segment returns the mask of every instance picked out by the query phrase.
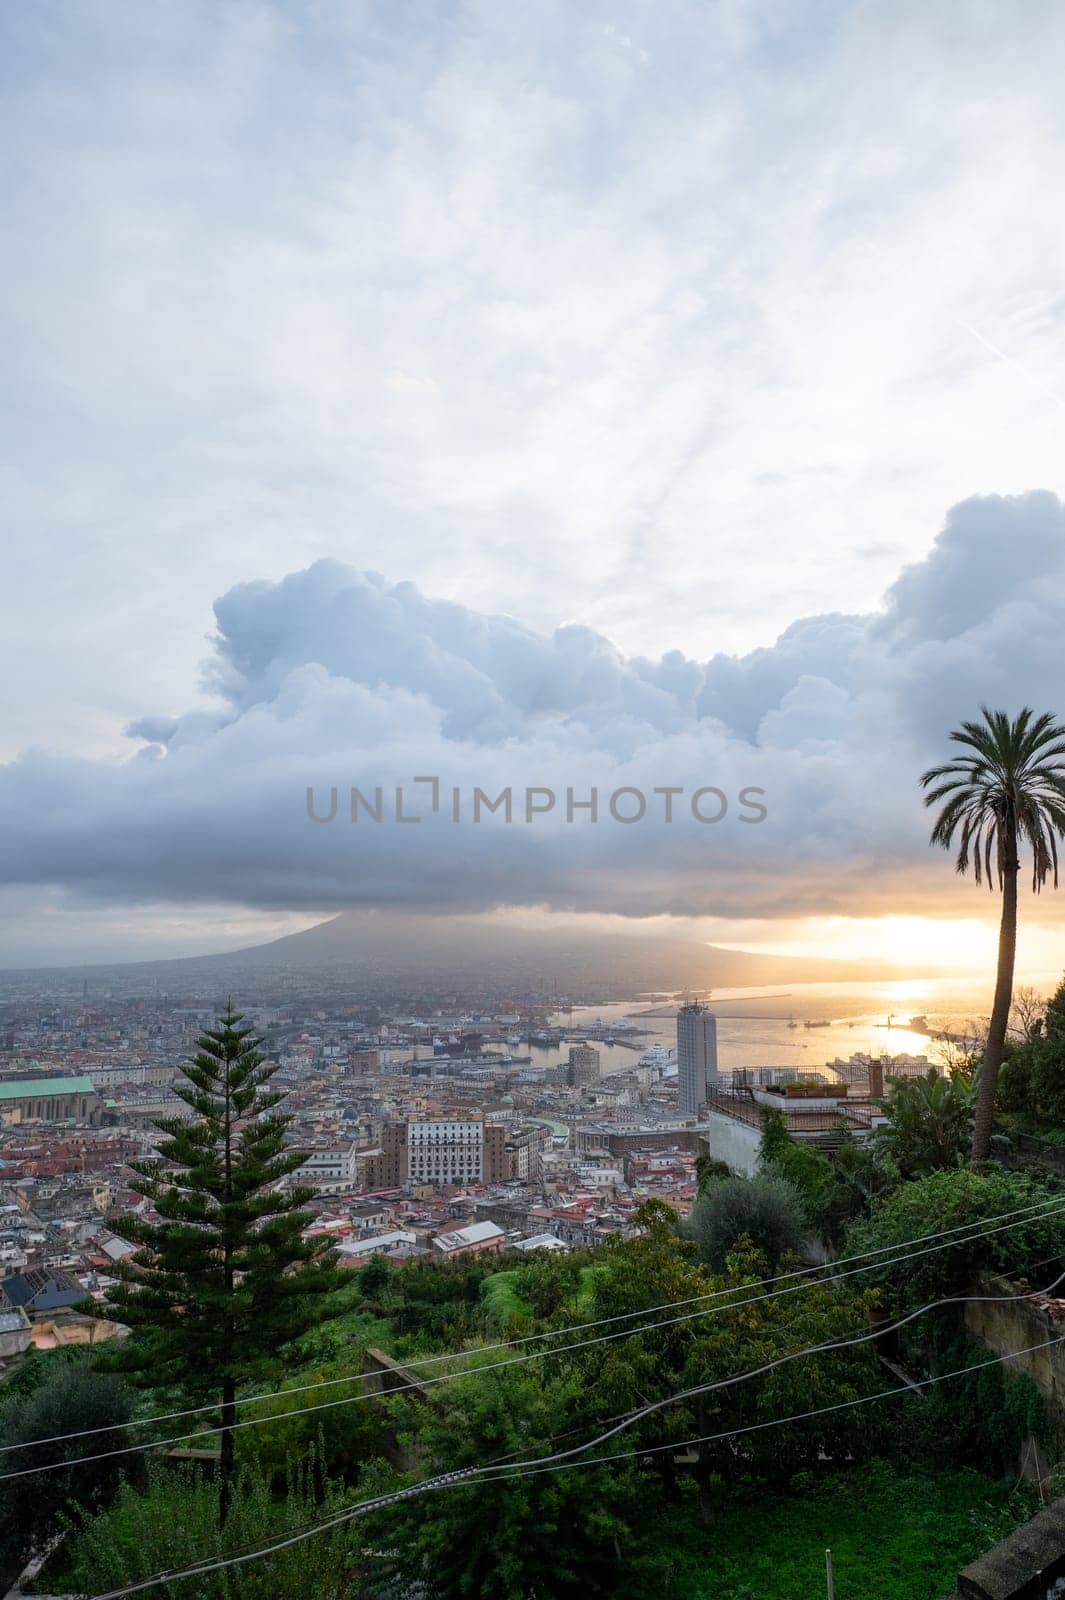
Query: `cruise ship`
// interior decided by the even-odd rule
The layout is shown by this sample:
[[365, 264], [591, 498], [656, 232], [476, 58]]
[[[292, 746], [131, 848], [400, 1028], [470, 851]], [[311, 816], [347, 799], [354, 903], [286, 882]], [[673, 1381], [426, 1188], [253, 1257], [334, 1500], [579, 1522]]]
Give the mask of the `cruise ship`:
[[660, 1078], [670, 1071], [676, 1069], [676, 1048], [659, 1042], [639, 1056], [638, 1066], [655, 1068]]

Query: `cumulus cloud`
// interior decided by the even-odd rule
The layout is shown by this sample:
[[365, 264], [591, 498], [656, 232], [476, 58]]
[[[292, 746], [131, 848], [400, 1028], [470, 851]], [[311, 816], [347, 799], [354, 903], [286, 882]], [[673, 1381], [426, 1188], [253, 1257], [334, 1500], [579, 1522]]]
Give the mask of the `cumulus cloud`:
[[[129, 729], [139, 753], [125, 760], [76, 760], [29, 750], [0, 770], [0, 875], [7, 884], [49, 885], [115, 902], [211, 903], [314, 912], [355, 905], [394, 905], [434, 910], [533, 905], [630, 915], [769, 917], [937, 906], [950, 866], [930, 857], [916, 774], [942, 749], [946, 731], [984, 701], [1053, 707], [1065, 681], [1065, 505], [1042, 491], [1016, 497], [972, 499], [954, 507], [927, 557], [903, 571], [876, 614], [800, 618], [770, 648], [698, 661], [670, 649], [656, 659], [626, 656], [601, 634], [582, 625], [541, 632], [512, 617], [481, 612], [328, 560], [274, 582], [245, 582], [219, 598], [209, 675], [217, 705], [182, 716], [147, 711]], [[621, 788], [647, 796], [647, 815], [629, 824], [610, 815], [609, 796]], [[712, 785], [729, 803], [716, 824], [692, 816], [691, 794]], [[493, 798], [509, 786], [514, 809], [471, 819], [474, 788]], [[352, 785], [372, 803], [381, 788], [382, 821], [348, 820]], [[555, 807], [525, 820], [525, 789], [553, 790]], [[766, 820], [753, 823], [739, 796], [746, 788], [765, 790]], [[321, 816], [338, 790], [337, 818], [325, 825], [307, 818], [307, 788]], [[567, 821], [566, 794], [585, 801], [598, 790], [599, 821], [579, 807]], [[403, 811], [418, 823], [396, 821], [395, 786], [404, 788]], [[664, 787], [682, 790], [666, 823]], [[439, 778], [439, 810], [432, 806], [428, 775]], [[460, 821], [451, 820], [452, 790], [460, 791]], [[640, 803], [629, 794], [616, 808], [630, 815]], [[699, 809], [713, 816], [721, 802], [707, 795]]]
[[[19, 681], [0, 728], [0, 757], [39, 737], [95, 755], [146, 705], [185, 707], [211, 599], [250, 575], [276, 579], [325, 555], [404, 577], [475, 612], [513, 609], [540, 632], [576, 619], [633, 655], [684, 652], [631, 675], [683, 699], [689, 678], [755, 738], [759, 705], [792, 685], [791, 657], [831, 682], [812, 647], [845, 648], [846, 619], [803, 624], [789, 644], [691, 676], [692, 658], [769, 644], [794, 617], [868, 609], [903, 562], [920, 556], [930, 514], [972, 492], [1043, 484], [1065, 493], [1057, 377], [1065, 363], [1065, 95], [1065, 7], [991, 0], [964, 7], [707, 0], [298, 5], [281, 0], [131, 4], [40, 0], [0, 8], [0, 51], [13, 64], [0, 99], [0, 323], [9, 403], [0, 436], [7, 530], [0, 682]], [[594, 678], [615, 670], [576, 636], [567, 644]], [[484, 731], [514, 712], [484, 700]]]

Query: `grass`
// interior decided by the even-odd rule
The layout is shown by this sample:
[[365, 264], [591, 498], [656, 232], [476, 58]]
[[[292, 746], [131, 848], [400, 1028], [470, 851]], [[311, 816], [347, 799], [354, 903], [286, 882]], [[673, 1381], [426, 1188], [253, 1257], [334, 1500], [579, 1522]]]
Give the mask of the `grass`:
[[482, 1301], [493, 1321], [501, 1327], [510, 1317], [519, 1316], [528, 1318], [532, 1316], [532, 1307], [517, 1293], [515, 1285], [520, 1269], [511, 1269], [496, 1273], [485, 1279], [481, 1286]]
[[[484, 1280], [481, 1287], [482, 1303], [497, 1326], [502, 1327], [510, 1317], [518, 1316], [529, 1318], [533, 1316], [532, 1306], [517, 1293], [516, 1284], [521, 1268], [511, 1268], [491, 1275]], [[595, 1278], [604, 1268], [586, 1264], [580, 1271], [577, 1290], [568, 1304], [568, 1309], [579, 1315], [589, 1312], [593, 1304]]]
[[1036, 1510], [1027, 1491], [1016, 1492], [970, 1471], [900, 1474], [882, 1462], [852, 1472], [796, 1484], [792, 1494], [760, 1492], [733, 1498], [711, 1527], [703, 1528], [691, 1511], [665, 1518], [655, 1545], [664, 1551], [658, 1571], [661, 1580], [669, 1574], [672, 1600], [815, 1600], [825, 1594], [825, 1550], [832, 1549], [835, 1600], [933, 1600], [955, 1589], [959, 1570], [1002, 1539]]

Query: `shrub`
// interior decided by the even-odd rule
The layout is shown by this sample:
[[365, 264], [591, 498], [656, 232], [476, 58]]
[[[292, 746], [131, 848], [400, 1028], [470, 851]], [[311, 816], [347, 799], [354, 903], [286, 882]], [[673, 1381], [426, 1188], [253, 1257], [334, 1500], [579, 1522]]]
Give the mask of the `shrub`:
[[[218, 1490], [192, 1469], [179, 1471], [151, 1462], [144, 1491], [124, 1484], [112, 1508], [94, 1517], [83, 1512], [70, 1525], [73, 1544], [66, 1576], [70, 1588], [80, 1594], [95, 1594], [132, 1584], [155, 1573], [218, 1557], [270, 1536], [279, 1536], [340, 1509], [344, 1502], [334, 1486], [319, 1481], [316, 1458], [310, 1457], [289, 1474], [286, 1497], [278, 1503], [272, 1500], [266, 1475], [251, 1461], [237, 1471], [232, 1504], [224, 1531], [218, 1527]], [[186, 1579], [150, 1591], [165, 1600], [278, 1600], [304, 1595], [320, 1600], [341, 1600], [350, 1593], [349, 1527], [341, 1525], [272, 1555], [207, 1574], [191, 1585]]]
[[718, 1271], [724, 1270], [727, 1258], [741, 1238], [747, 1236], [765, 1257], [771, 1273], [782, 1256], [797, 1252], [807, 1223], [806, 1210], [800, 1189], [786, 1179], [769, 1174], [762, 1174], [752, 1179], [737, 1177], [710, 1182], [698, 1197], [684, 1228], [685, 1234], [697, 1244], [701, 1257]]
[[[132, 1413], [131, 1395], [116, 1378], [95, 1372], [84, 1357], [76, 1360], [40, 1361], [0, 1413], [0, 1440], [10, 1453], [3, 1457], [8, 1471], [23, 1471], [66, 1459], [71, 1463], [63, 1468], [10, 1479], [0, 1500], [0, 1569], [15, 1571], [51, 1540], [66, 1507], [100, 1508], [112, 1494], [128, 1457], [80, 1462], [83, 1458], [121, 1447], [129, 1441], [122, 1427]], [[84, 1437], [52, 1444], [32, 1442], [87, 1430]], [[29, 1446], [12, 1451], [11, 1446]]]
[[966, 1232], [934, 1241], [923, 1253], [908, 1249], [903, 1259], [872, 1261], [867, 1281], [880, 1287], [886, 1305], [893, 1310], [914, 1308], [923, 1302], [963, 1292], [989, 1274], [1005, 1273], [1021, 1278], [1038, 1270], [1040, 1281], [1049, 1282], [1055, 1275], [1055, 1264], [1065, 1256], [1065, 1194], [1050, 1181], [1040, 1184], [1024, 1174], [992, 1168], [982, 1172], [963, 1169], [937, 1172], [905, 1184], [876, 1202], [869, 1217], [853, 1225], [846, 1236], [845, 1254], [849, 1256], [957, 1229], [1043, 1202], [1059, 1201], [1059, 1212], [1030, 1218], [1005, 1217], [982, 1233]]

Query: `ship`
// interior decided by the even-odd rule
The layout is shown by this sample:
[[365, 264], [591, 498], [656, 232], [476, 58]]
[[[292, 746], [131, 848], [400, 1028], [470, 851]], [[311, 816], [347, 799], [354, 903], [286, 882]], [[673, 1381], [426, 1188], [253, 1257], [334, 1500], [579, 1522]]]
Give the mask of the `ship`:
[[660, 1078], [676, 1069], [676, 1049], [663, 1043], [658, 1043], [641, 1054], [638, 1061], [639, 1066], [653, 1068]]

